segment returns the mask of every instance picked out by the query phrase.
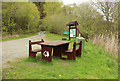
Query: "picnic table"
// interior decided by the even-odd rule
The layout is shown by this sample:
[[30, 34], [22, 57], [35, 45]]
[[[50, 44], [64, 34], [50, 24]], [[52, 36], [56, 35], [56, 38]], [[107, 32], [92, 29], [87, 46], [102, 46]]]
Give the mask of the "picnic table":
[[47, 60], [49, 62], [53, 61], [52, 60], [52, 48], [53, 50], [53, 56], [57, 57], [62, 59], [62, 53], [66, 51], [64, 50], [68, 50], [69, 43], [73, 42], [71, 41], [64, 41], [58, 40], [56, 41], [47, 41], [43, 43], [39, 43], [40, 46], [41, 44], [42, 52], [42, 60]]

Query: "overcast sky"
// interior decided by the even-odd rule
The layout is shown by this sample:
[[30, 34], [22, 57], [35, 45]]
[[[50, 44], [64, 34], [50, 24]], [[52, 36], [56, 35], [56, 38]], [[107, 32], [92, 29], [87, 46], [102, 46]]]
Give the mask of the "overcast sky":
[[91, 2], [88, 0], [62, 0], [65, 5], [70, 4], [76, 3], [77, 4], [84, 2]]
[[[76, 3], [77, 4], [84, 2], [97, 1], [95, 0], [62, 0], [65, 5], [70, 4]], [[120, 0], [96, 0], [99, 2], [119, 2]]]

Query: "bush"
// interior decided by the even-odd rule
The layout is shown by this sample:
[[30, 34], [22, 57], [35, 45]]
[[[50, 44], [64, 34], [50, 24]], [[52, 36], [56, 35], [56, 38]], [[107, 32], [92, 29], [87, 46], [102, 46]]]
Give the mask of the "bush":
[[49, 16], [47, 16], [44, 20], [44, 25], [46, 29], [47, 30], [51, 32], [51, 33], [62, 34], [63, 31], [69, 31], [69, 27], [66, 26], [67, 23], [73, 20], [71, 19], [70, 21], [68, 17], [70, 16], [65, 16], [65, 15], [61, 13], [62, 14], [56, 14]]
[[28, 2], [20, 3], [22, 2], [9, 2], [7, 3], [3, 3], [2, 7], [3, 7], [2, 17], [3, 15], [2, 20], [3, 24], [1, 25], [3, 25], [3, 29], [11, 34], [15, 31], [15, 32], [19, 33], [30, 32], [36, 32], [37, 30], [38, 24], [40, 20], [40, 15], [38, 10], [36, 6], [35, 5], [35, 4]]

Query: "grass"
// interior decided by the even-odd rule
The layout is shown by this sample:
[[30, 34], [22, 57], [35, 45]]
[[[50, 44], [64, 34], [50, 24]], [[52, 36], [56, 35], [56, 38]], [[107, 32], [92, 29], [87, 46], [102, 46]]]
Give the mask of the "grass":
[[[118, 54], [118, 37], [116, 35], [112, 34], [108, 35], [100, 35], [96, 36], [92, 39], [94, 43], [94, 44], [98, 45], [103, 48], [107, 51], [111, 52], [113, 54]], [[113, 50], [113, 48], [114, 48], [114, 49]]]
[[7, 41], [17, 39], [28, 37], [33, 36], [38, 34], [38, 32], [36, 33], [24, 34], [20, 35], [17, 37], [3, 38], [5, 39], [0, 40], [1, 41]]
[[[117, 79], [118, 77], [118, 69], [117, 56], [115, 56], [115, 55], [111, 57], [109, 52], [105, 52], [103, 48], [99, 48], [99, 47], [92, 44], [91, 41], [85, 43], [85, 48], [82, 52], [82, 56], [81, 57], [77, 57], [75, 61], [62, 60], [57, 58], [52, 58], [52, 62], [51, 63], [44, 61], [41, 60], [41, 55], [40, 53], [38, 54], [36, 59], [28, 58], [20, 58], [18, 61], [14, 62], [9, 62], [8, 64], [12, 65], [11, 66], [7, 68], [4, 68], [2, 74], [3, 79]], [[63, 36], [58, 35], [54, 34], [46, 33], [46, 35], [45, 39], [54, 40], [61, 40]], [[71, 49], [73, 43], [71, 43], [70, 46]], [[74, 41], [74, 39], [71, 40]]]

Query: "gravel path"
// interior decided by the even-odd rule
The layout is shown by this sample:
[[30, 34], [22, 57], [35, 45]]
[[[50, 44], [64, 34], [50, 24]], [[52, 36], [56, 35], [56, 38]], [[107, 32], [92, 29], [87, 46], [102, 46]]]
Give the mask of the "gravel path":
[[[34, 41], [38, 41], [42, 39], [45, 35], [44, 32], [39, 32], [41, 33], [37, 33], [39, 34], [31, 37], [24, 38], [13, 40], [2, 42], [2, 67], [4, 68], [8, 65], [6, 63], [9, 61], [14, 61], [17, 59], [15, 58], [24, 57], [28, 57], [28, 46], [29, 48], [28, 44], [29, 40]], [[34, 45], [34, 47], [33, 45], [34, 49], [41, 47], [38, 45]]]

